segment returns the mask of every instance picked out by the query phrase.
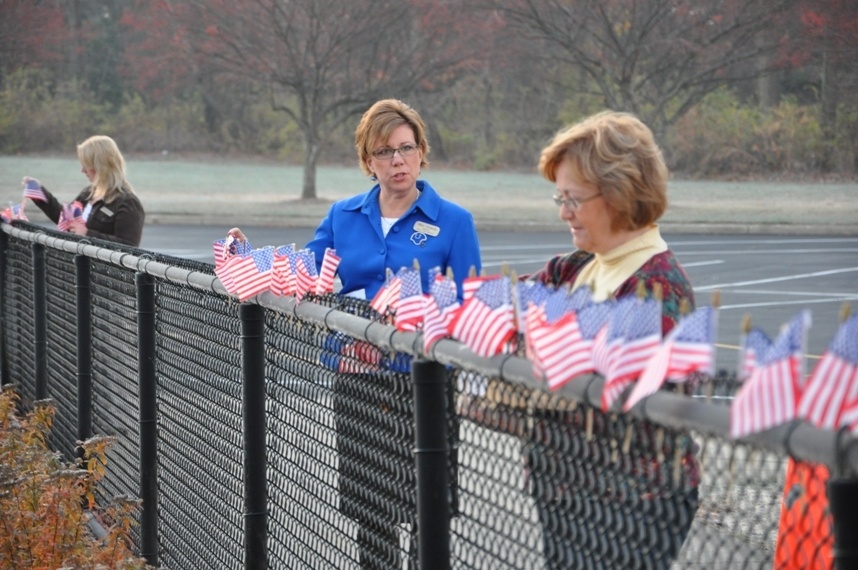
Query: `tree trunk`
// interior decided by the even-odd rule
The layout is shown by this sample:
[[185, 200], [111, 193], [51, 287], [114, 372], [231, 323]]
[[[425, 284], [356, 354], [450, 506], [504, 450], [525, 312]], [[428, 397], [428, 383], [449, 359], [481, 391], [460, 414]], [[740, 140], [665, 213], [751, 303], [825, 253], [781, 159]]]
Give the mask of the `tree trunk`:
[[316, 199], [316, 173], [317, 159], [319, 151], [319, 145], [316, 140], [312, 135], [306, 134], [305, 136], [303, 184], [301, 200], [311, 200]]
[[756, 88], [759, 108], [764, 111], [768, 110], [775, 106], [779, 101], [780, 97], [777, 73], [772, 71], [772, 55], [764, 48], [772, 43], [771, 33], [767, 31], [757, 35], [756, 42], [761, 52], [756, 56], [757, 77]]
[[758, 104], [760, 109], [764, 111], [769, 110], [779, 103], [780, 95], [778, 77], [778, 73], [765, 71], [770, 65], [770, 59], [768, 55], [761, 55], [758, 59], [758, 66], [760, 73], [756, 81]]
[[780, 98], [777, 76], [771, 73], [760, 76], [757, 81], [757, 92], [759, 107], [762, 110], [769, 110], [777, 104]]
[[83, 79], [83, 72], [80, 54], [82, 47], [80, 38], [82, 23], [80, 0], [73, 0], [66, 5], [66, 17], [71, 33], [73, 45], [71, 49], [67, 50], [67, 54], [69, 59], [69, 74], [71, 78], [79, 81]]
[[821, 90], [820, 96], [821, 102], [821, 115], [820, 120], [823, 139], [823, 154], [820, 161], [820, 168], [824, 171], [831, 171], [833, 164], [833, 156], [835, 143], [836, 123], [836, 114], [838, 101], [837, 70], [834, 54], [832, 54], [829, 36], [827, 32], [824, 39]]

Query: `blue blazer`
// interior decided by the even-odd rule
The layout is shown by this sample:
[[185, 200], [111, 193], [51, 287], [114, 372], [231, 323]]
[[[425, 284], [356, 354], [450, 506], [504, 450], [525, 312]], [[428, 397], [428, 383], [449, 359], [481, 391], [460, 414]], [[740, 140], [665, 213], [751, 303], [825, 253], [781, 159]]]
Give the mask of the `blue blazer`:
[[305, 246], [314, 251], [317, 264], [320, 268], [326, 248], [334, 248], [341, 259], [338, 272], [342, 284], [341, 295], [364, 289], [366, 298], [372, 299], [385, 282], [385, 269], [389, 268], [395, 273], [402, 267], [412, 267], [415, 259], [419, 263], [424, 294], [428, 291], [428, 275], [431, 268], [438, 267], [444, 272], [451, 267], [460, 299], [462, 283], [473, 266], [478, 275], [481, 269], [479, 244], [473, 217], [470, 212], [458, 205], [444, 199], [424, 180], [418, 180], [417, 185], [420, 195], [408, 212], [397, 221], [385, 238], [381, 226], [381, 215], [378, 199], [380, 188], [378, 184], [367, 192], [334, 203], [316, 230], [314, 239]]

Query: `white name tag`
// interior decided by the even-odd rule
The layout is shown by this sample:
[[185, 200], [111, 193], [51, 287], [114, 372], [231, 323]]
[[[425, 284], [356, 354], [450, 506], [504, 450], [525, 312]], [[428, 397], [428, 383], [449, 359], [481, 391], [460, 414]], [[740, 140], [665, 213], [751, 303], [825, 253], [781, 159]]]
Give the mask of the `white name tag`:
[[105, 215], [109, 217], [111, 217], [115, 214], [110, 209], [106, 207], [102, 207], [100, 211]]
[[413, 227], [414, 231], [426, 234], [434, 237], [440, 234], [440, 227], [420, 221], [417, 221]]

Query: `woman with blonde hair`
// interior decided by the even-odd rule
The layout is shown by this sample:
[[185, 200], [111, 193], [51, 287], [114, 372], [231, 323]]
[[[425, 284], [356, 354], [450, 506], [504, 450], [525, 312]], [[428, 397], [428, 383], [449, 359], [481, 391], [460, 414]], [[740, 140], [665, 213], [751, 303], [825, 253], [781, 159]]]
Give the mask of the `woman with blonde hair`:
[[[145, 215], [142, 205], [127, 178], [125, 161], [114, 139], [104, 135], [95, 135], [76, 146], [82, 172], [91, 183], [74, 199], [80, 204], [80, 215], [67, 220], [69, 231], [78, 235], [117, 242], [136, 247], [140, 244]], [[38, 207], [54, 222], [59, 223], [64, 207], [36, 178], [24, 177], [24, 184], [41, 189], [43, 199], [35, 197], [33, 193], [28, 194]]]

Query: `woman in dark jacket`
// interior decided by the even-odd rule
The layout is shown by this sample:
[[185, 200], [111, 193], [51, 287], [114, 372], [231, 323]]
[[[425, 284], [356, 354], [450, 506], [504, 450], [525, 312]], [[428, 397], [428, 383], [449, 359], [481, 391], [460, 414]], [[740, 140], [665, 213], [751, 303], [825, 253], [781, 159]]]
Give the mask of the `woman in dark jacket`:
[[[145, 215], [142, 205], [127, 178], [125, 161], [115, 141], [108, 136], [95, 135], [76, 146], [82, 172], [91, 183], [74, 200], [80, 204], [81, 215], [68, 221], [68, 231], [80, 235], [117, 242], [136, 247], [140, 244]], [[63, 205], [35, 179], [26, 176], [23, 183], [38, 186], [43, 194], [43, 199], [30, 195], [37, 206], [56, 224], [60, 221]]]

